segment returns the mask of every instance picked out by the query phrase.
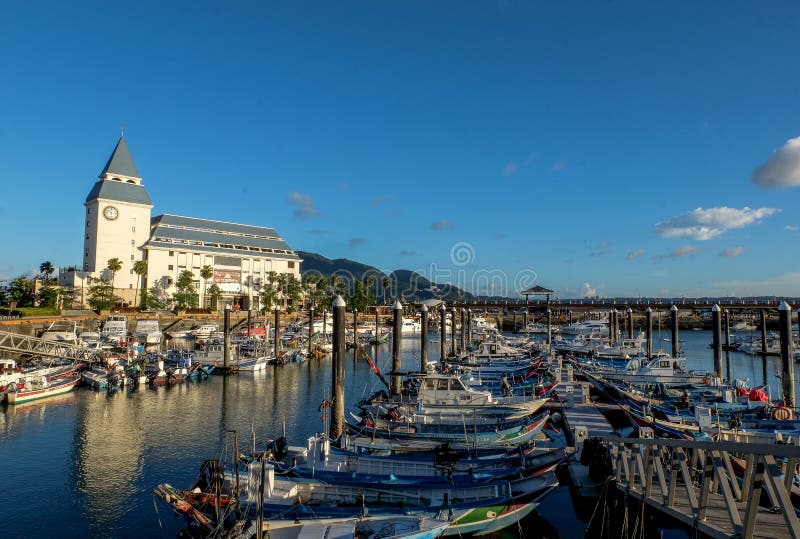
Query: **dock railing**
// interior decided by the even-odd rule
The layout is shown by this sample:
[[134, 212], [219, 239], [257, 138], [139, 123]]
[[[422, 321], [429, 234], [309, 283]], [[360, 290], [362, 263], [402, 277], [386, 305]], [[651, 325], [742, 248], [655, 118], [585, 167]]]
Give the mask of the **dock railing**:
[[[800, 446], [785, 444], [762, 444], [664, 439], [598, 437], [601, 447], [607, 448], [611, 457], [612, 475], [617, 488], [711, 537], [738, 537], [749, 539], [755, 536], [800, 538], [800, 524], [791, 499], [800, 453]], [[649, 429], [642, 429], [646, 437]]]
[[75, 361], [93, 361], [99, 352], [82, 346], [32, 337], [4, 331], [0, 331], [0, 351], [8, 353], [15, 353], [30, 357], [45, 357], [65, 359]]

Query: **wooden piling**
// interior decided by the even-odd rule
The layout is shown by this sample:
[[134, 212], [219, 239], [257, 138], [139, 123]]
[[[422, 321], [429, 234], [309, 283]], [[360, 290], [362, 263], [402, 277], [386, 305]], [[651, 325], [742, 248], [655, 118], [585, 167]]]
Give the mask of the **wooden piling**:
[[456, 333], [457, 329], [456, 316], [456, 307], [451, 305], [451, 353], [454, 357], [458, 354], [457, 347]]
[[763, 355], [767, 355], [767, 329], [766, 314], [766, 310], [762, 309], [760, 312], [761, 340], [761, 351]]
[[460, 348], [463, 354], [466, 349], [466, 309], [462, 307], [460, 310], [460, 320], [461, 324], [460, 337]]
[[447, 336], [446, 329], [446, 307], [443, 301], [440, 306], [440, 363], [443, 368], [445, 366], [446, 354], [446, 340]]
[[469, 308], [467, 308], [467, 316], [468, 332], [467, 336], [468, 344], [471, 344], [473, 341], [473, 331], [472, 310]]
[[792, 307], [784, 301], [778, 306], [779, 319], [780, 359], [781, 359], [783, 398], [787, 406], [793, 407], [795, 391], [794, 368], [792, 334]]
[[402, 335], [403, 307], [399, 300], [396, 300], [393, 310], [393, 335], [392, 358], [392, 369], [393, 373], [391, 381], [391, 393], [395, 395], [401, 395], [402, 379], [398, 373], [401, 371], [402, 365], [401, 347]]
[[345, 418], [345, 394], [344, 390], [345, 376], [345, 357], [346, 353], [345, 328], [346, 303], [341, 296], [337, 295], [333, 302], [333, 350], [332, 367], [333, 371], [332, 382], [332, 397], [330, 431], [330, 438], [335, 439], [344, 434]]
[[677, 306], [673, 304], [670, 309], [671, 323], [671, 350], [673, 358], [677, 358], [680, 354], [679, 339], [679, 327], [678, 322], [679, 314]]
[[712, 308], [712, 343], [714, 367], [715, 376], [722, 377], [722, 349], [721, 334], [722, 330], [721, 325], [721, 309], [716, 303]]
[[311, 359], [313, 348], [312, 344], [313, 340], [314, 332], [314, 309], [313, 305], [310, 305], [308, 313], [309, 323], [308, 336], [307, 351], [307, 355], [308, 359]]
[[548, 307], [547, 312], [547, 344], [550, 345], [552, 344], [552, 311]]
[[632, 339], [633, 337], [633, 313], [632, 308], [628, 307], [626, 312], [627, 312], [628, 339]]
[[354, 307], [353, 312], [353, 337], [354, 343], [353, 341], [354, 355], [354, 362], [358, 357], [358, 335], [357, 331], [358, 313], [358, 309]]
[[420, 365], [420, 372], [425, 372], [427, 368], [428, 356], [428, 307], [423, 303], [420, 308], [421, 322], [421, 342]]
[[223, 343], [223, 364], [225, 372], [228, 372], [230, 365], [230, 314], [231, 310], [230, 305], [225, 305], [223, 320], [223, 330], [224, 334]]
[[646, 333], [646, 346], [647, 358], [651, 360], [653, 353], [652, 313], [652, 309], [648, 306], [645, 312], [646, 316], [646, 325], [645, 329]]
[[276, 304], [274, 311], [274, 334], [275, 338], [274, 349], [274, 355], [277, 361], [277, 359], [281, 350], [280, 331], [280, 311], [278, 306]]
[[517, 312], [513, 310], [512, 319], [512, 329], [513, 333], [517, 334]]

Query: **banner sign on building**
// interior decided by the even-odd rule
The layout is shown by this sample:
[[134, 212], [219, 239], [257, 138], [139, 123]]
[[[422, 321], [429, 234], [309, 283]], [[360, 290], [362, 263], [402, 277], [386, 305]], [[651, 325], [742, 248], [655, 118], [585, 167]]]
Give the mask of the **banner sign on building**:
[[241, 293], [241, 270], [225, 269], [214, 269], [213, 281], [220, 289], [224, 293]]

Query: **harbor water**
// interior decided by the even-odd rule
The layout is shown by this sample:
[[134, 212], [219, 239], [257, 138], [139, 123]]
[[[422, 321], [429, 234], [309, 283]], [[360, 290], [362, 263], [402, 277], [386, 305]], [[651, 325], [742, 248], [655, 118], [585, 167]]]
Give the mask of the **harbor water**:
[[[173, 537], [186, 526], [150, 493], [155, 484], [166, 482], [180, 488], [190, 485], [204, 459], [218, 458], [231, 449], [232, 431], [237, 430], [242, 451], [251, 446], [253, 433], [258, 441], [286, 434], [293, 445], [304, 445], [306, 438], [324, 429], [319, 405], [331, 392], [331, 365], [330, 358], [268, 368], [266, 372], [225, 377], [216, 376], [202, 382], [105, 394], [82, 388], [70, 394], [24, 405], [0, 407], [0, 459], [4, 467], [5, 501], [0, 507], [3, 537]], [[511, 537], [581, 537], [585, 526], [576, 515], [586, 513], [586, 508], [574, 508], [568, 486], [563, 485], [546, 497], [536, 514], [500, 535]], [[778, 359], [755, 357], [732, 352], [725, 364], [732, 378], [748, 379], [751, 385], [770, 384], [773, 396], [778, 395]], [[345, 388], [349, 405], [383, 386], [363, 359], [355, 361], [349, 351]], [[689, 331], [681, 333], [689, 369], [712, 369], [711, 332]], [[419, 366], [420, 338], [408, 335], [403, 342], [403, 369], [414, 370]], [[378, 348], [378, 368], [389, 372], [390, 343]], [[438, 358], [439, 341], [430, 342], [430, 359]]]

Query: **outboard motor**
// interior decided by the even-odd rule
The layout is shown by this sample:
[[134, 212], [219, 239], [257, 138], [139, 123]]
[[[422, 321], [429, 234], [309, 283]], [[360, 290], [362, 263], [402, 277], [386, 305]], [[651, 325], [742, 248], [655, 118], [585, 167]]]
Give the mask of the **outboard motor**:
[[281, 462], [288, 454], [289, 445], [287, 439], [282, 436], [268, 443], [266, 450], [270, 456], [270, 460]]

